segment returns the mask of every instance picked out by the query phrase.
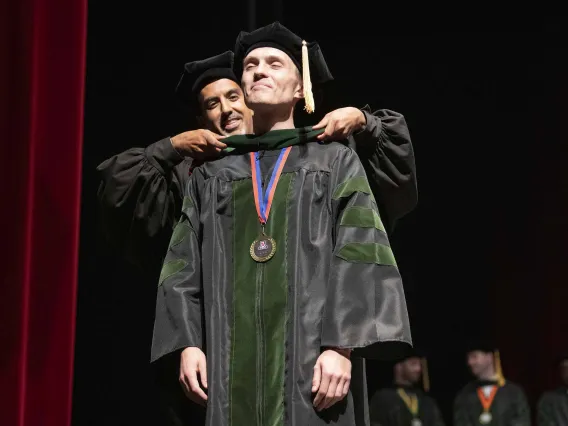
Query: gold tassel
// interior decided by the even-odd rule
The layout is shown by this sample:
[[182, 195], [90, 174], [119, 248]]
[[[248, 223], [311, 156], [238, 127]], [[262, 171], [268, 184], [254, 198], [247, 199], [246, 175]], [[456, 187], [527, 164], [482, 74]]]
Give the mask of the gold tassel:
[[494, 353], [495, 368], [498, 382], [498, 384], [500, 387], [504, 386], [505, 382], [504, 376], [503, 375], [500, 357], [500, 353], [497, 349]]
[[303, 84], [303, 91], [304, 95], [305, 105], [304, 109], [310, 114], [315, 111], [315, 104], [313, 95], [312, 90], [312, 86], [310, 77], [309, 62], [307, 45], [306, 41], [302, 41], [302, 52]]
[[430, 388], [430, 383], [428, 371], [428, 366], [426, 357], [421, 359], [422, 363], [422, 375], [423, 385], [425, 392], [429, 392]]

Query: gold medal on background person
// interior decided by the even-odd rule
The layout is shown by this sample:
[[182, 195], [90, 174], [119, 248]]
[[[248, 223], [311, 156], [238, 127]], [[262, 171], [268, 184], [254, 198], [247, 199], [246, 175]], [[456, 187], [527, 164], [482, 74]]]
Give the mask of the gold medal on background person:
[[419, 403], [417, 395], [413, 394], [409, 395], [404, 389], [398, 387], [397, 392], [398, 394], [403, 401], [413, 417], [411, 424], [413, 426], [422, 426], [422, 422], [418, 417], [419, 407]]
[[479, 417], [479, 422], [482, 424], [487, 424], [491, 423], [492, 419], [492, 415], [489, 411], [494, 400], [496, 394], [499, 388], [497, 385], [491, 387], [490, 393], [487, 397], [485, 394], [483, 388], [478, 388], [477, 391], [478, 397], [482, 405], [483, 409], [483, 413]]
[[481, 424], [487, 424], [491, 423], [492, 419], [492, 417], [491, 413], [487, 412], [484, 412], [480, 415], [479, 420]]
[[493, 354], [495, 367], [497, 379], [497, 384], [491, 387], [490, 394], [486, 397], [484, 392], [482, 388], [478, 388], [477, 392], [478, 396], [483, 408], [483, 413], [479, 417], [479, 422], [484, 425], [489, 424], [492, 422], [493, 417], [490, 411], [490, 409], [494, 401], [496, 395], [500, 387], [501, 387], [505, 384], [505, 380], [503, 376], [500, 358], [500, 354], [498, 350], [494, 350]]

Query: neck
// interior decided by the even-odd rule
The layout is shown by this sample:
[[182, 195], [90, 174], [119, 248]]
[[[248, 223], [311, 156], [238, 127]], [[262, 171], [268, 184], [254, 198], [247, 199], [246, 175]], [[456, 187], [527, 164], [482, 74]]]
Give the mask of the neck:
[[483, 380], [497, 380], [497, 376], [495, 370], [493, 366], [490, 366], [478, 376], [478, 379]]
[[394, 382], [396, 386], [406, 387], [410, 387], [414, 384], [410, 381], [401, 377], [396, 377]]
[[[294, 109], [285, 109], [280, 106], [274, 106], [275, 108], [259, 109], [254, 109], [254, 133], [258, 135], [263, 134], [269, 131], [274, 130], [291, 129], [295, 128], [293, 114]], [[279, 109], [275, 107], [279, 107]]]

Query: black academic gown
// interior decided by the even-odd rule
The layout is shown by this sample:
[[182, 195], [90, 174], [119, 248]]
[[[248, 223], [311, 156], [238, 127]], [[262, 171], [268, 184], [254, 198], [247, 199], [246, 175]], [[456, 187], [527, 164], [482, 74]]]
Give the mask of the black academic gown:
[[555, 390], [547, 392], [542, 395], [538, 403], [537, 410], [537, 422], [538, 426], [561, 426], [568, 425], [568, 387], [561, 387]]
[[[182, 158], [173, 148], [168, 137], [145, 148], [133, 148], [112, 157], [100, 164], [97, 169], [101, 180], [98, 192], [103, 232], [114, 248], [132, 263], [142, 268], [148, 276], [157, 279], [174, 226], [180, 216], [183, 198], [182, 192], [189, 180], [191, 160]], [[346, 143], [358, 153], [368, 178], [386, 229], [392, 231], [397, 220], [412, 210], [418, 202], [414, 153], [405, 117], [400, 114], [389, 110], [379, 110], [371, 114], [369, 107], [363, 109], [367, 123], [364, 129], [348, 139]], [[177, 381], [179, 361], [176, 356], [171, 356], [159, 366], [165, 372], [171, 373], [171, 381], [166, 377], [170, 374], [157, 374], [166, 390], [165, 396], [165, 409], [172, 425], [183, 424], [180, 419], [203, 415], [202, 410], [189, 401], [185, 407], [185, 398]], [[367, 400], [366, 382], [351, 383], [356, 405]], [[366, 403], [357, 411], [357, 426], [369, 423]], [[354, 358], [353, 363], [354, 372], [361, 371], [360, 377], [364, 377], [365, 365], [363, 358]]]
[[[498, 390], [491, 406], [490, 411], [492, 417], [491, 426], [530, 426], [531, 422], [530, 413], [530, 409], [523, 389], [516, 384], [506, 380], [505, 385]], [[483, 412], [483, 408], [477, 393], [477, 389], [488, 384], [495, 384], [495, 382], [475, 380], [471, 382], [464, 387], [457, 396], [454, 403], [454, 426], [474, 426], [481, 425], [480, 416]]]
[[[371, 426], [412, 426], [412, 421], [414, 417], [396, 390], [399, 389], [395, 386], [381, 389], [376, 392], [371, 399], [369, 410], [370, 416]], [[418, 399], [418, 418], [423, 426], [444, 426], [444, 421], [438, 406], [435, 400], [421, 389], [414, 387], [401, 387], [410, 395], [416, 395]]]
[[[208, 386], [207, 426], [285, 426], [324, 425], [353, 426], [358, 416], [352, 391], [345, 399], [319, 414], [313, 409], [311, 386], [315, 362], [325, 347], [353, 348], [352, 358], [390, 358], [403, 353], [411, 342], [409, 323], [401, 278], [373, 195], [360, 160], [352, 150], [339, 143], [321, 145], [309, 143], [293, 147], [275, 192], [265, 233], [276, 240], [275, 257], [265, 263], [256, 263], [248, 252], [251, 244], [261, 231], [255, 207], [249, 155], [245, 155], [212, 161], [194, 170], [185, 193], [181, 218], [174, 231], [160, 277], [157, 298], [152, 357], [153, 361], [189, 346], [201, 347], [207, 355]], [[262, 157], [267, 172], [273, 165], [277, 151], [267, 151]], [[352, 373], [352, 384], [364, 380], [360, 370]]]

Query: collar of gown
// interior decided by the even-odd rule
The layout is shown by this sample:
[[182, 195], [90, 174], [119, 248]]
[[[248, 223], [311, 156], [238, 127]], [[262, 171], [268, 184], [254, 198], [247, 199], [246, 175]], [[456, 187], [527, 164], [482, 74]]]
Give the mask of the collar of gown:
[[244, 135], [236, 135], [228, 137], [222, 140], [227, 146], [222, 153], [223, 156], [230, 155], [237, 155], [249, 152], [255, 152], [263, 150], [277, 150], [291, 146], [303, 144], [311, 142], [319, 142], [316, 137], [326, 129], [313, 130], [311, 126], [298, 128], [275, 130], [259, 135], [250, 134]]

